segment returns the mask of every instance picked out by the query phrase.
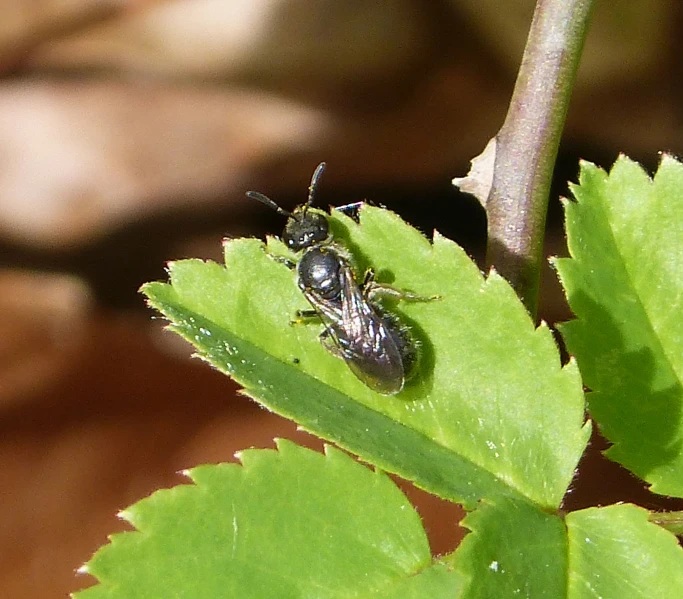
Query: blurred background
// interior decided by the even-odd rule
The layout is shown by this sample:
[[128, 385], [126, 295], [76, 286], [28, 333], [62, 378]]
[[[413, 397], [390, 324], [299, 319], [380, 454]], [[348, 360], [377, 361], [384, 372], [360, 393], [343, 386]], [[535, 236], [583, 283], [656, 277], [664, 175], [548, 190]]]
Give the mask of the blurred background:
[[[230, 380], [190, 357], [188, 346], [164, 331], [136, 290], [143, 281], [165, 278], [164, 261], [186, 257], [220, 258], [222, 236], [260, 236], [281, 231], [283, 220], [243, 194], [255, 188], [289, 208], [304, 200], [310, 175], [320, 160], [329, 163], [318, 194], [322, 207], [367, 199], [395, 210], [428, 235], [436, 227], [481, 261], [485, 243], [485, 216], [475, 201], [450, 187], [502, 123], [533, 10], [532, 0], [386, 0], [371, 2], [349, 0], [0, 0], [0, 469], [0, 588], [13, 599], [60, 597], [93, 581], [74, 572], [121, 525], [115, 513], [157, 488], [185, 482], [176, 471], [202, 463], [231, 460], [235, 451], [248, 447], [272, 447], [277, 435], [320, 448], [321, 444], [239, 396]], [[620, 151], [655, 169], [662, 149], [677, 154], [683, 150], [682, 4], [671, 0], [615, 0], [598, 4], [561, 147], [549, 217], [548, 254], [565, 252], [558, 198], [576, 176], [580, 157], [609, 168]], [[566, 504], [567, 509], [628, 499], [652, 508], [682, 505], [646, 494], [642, 484], [598, 455], [605, 444], [597, 436]], [[403, 484], [425, 521], [435, 554], [451, 551], [462, 536], [459, 511]], [[541, 317], [552, 322], [570, 317], [552, 272], [544, 273]]]

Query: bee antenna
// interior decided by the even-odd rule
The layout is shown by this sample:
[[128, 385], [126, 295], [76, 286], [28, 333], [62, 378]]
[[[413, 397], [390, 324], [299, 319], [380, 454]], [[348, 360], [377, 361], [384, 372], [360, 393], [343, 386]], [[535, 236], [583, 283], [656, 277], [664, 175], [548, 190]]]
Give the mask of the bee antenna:
[[321, 162], [317, 167], [314, 172], [312, 176], [309, 188], [308, 201], [307, 199], [306, 207], [311, 206], [313, 203], [315, 193], [321, 177], [326, 167], [326, 162]]
[[279, 214], [284, 216], [291, 217], [292, 215], [290, 212], [284, 209], [279, 206], [272, 200], [263, 194], [259, 192], [253, 191], [248, 191], [245, 195], [250, 198], [258, 201], [268, 206]]

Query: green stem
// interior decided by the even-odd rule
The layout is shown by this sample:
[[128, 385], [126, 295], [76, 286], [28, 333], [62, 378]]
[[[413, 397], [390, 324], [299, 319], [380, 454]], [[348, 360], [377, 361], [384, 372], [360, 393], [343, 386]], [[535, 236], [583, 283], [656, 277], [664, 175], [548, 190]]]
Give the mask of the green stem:
[[649, 521], [677, 535], [683, 535], [683, 512], [679, 511], [675, 512], [651, 513], [649, 517]]
[[488, 221], [487, 262], [511, 283], [531, 314], [535, 317], [543, 249], [543, 241], [550, 184], [558, 147], [589, 21], [593, 0], [538, 0], [524, 54], [507, 116], [496, 138], [496, 150], [492, 186], [486, 202]]

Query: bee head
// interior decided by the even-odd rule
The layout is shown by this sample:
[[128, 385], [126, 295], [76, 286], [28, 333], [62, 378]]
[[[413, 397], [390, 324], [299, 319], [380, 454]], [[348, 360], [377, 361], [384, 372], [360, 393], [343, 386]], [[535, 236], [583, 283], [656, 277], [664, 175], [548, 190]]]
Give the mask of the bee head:
[[294, 251], [302, 250], [320, 244], [325, 243], [329, 237], [329, 224], [327, 218], [324, 214], [307, 210], [308, 206], [304, 205], [303, 207], [297, 208], [287, 221], [282, 237], [283, 240], [288, 247]]
[[294, 251], [299, 251], [329, 241], [329, 225], [326, 215], [320, 212], [309, 210], [313, 203], [315, 192], [321, 176], [326, 166], [324, 162], [319, 164], [314, 173], [311, 180], [307, 202], [297, 208], [292, 212], [286, 211], [269, 198], [259, 192], [249, 191], [246, 195], [265, 204], [280, 214], [289, 217], [282, 235], [282, 239], [288, 247]]

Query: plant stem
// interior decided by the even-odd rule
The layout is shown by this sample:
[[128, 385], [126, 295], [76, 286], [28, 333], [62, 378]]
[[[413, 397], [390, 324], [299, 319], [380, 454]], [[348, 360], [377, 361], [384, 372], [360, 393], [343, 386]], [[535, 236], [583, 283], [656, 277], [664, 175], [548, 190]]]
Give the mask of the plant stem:
[[652, 513], [649, 517], [649, 521], [660, 526], [676, 535], [683, 535], [683, 512], [680, 511], [676, 512]]
[[496, 137], [496, 149], [492, 185], [486, 203], [488, 222], [487, 262], [511, 283], [532, 316], [536, 315], [541, 263], [543, 259], [543, 241], [550, 185], [559, 143], [589, 21], [593, 0], [538, 0], [512, 98], [505, 121]]

